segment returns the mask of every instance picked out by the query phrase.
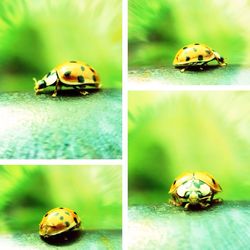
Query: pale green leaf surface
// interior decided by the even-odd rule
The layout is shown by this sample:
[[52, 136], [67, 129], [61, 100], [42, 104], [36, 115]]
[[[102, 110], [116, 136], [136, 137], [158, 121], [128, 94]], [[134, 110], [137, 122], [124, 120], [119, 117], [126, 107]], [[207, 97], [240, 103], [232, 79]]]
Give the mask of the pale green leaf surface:
[[143, 206], [141, 205], [129, 207], [129, 225], [128, 242], [130, 250], [142, 250], [165, 249], [185, 250], [188, 249], [196, 250], [200, 249], [209, 250], [213, 249], [220, 250], [228, 250], [249, 249], [250, 233], [249, 229], [250, 225], [250, 206], [249, 202], [241, 201], [237, 202], [231, 201], [227, 201], [222, 204], [214, 206], [208, 209], [200, 211], [186, 211], [181, 207], [177, 207], [164, 203], [153, 205]]
[[92, 92], [86, 96], [80, 96], [68, 90], [63, 91], [55, 98], [51, 97], [51, 93], [47, 93], [36, 96], [33, 92], [29, 92], [24, 93], [20, 92], [0, 93], [0, 112], [2, 119], [0, 126], [1, 145], [0, 146], [0, 158], [9, 159], [113, 159], [121, 159], [121, 91], [117, 89], [105, 89], [98, 92]]

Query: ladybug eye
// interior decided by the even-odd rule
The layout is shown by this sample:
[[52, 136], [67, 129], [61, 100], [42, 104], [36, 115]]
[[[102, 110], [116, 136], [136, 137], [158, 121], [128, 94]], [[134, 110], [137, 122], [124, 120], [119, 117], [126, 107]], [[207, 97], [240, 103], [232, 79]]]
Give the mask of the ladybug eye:
[[203, 197], [201, 192], [198, 191], [197, 193], [199, 198], [202, 198]]
[[184, 198], [189, 198], [190, 194], [189, 190], [188, 193], [187, 191], [184, 195]]
[[220, 57], [219, 60], [220, 62], [224, 62], [224, 58], [222, 57]]
[[39, 80], [41, 81], [38, 81], [37, 85], [38, 89], [41, 89], [46, 88], [46, 82], [43, 80]]

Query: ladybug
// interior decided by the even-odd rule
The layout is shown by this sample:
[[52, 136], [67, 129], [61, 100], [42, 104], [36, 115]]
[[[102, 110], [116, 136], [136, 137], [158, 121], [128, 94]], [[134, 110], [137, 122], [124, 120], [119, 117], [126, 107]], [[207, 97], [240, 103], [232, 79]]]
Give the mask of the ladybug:
[[88, 94], [88, 92], [84, 90], [86, 86], [91, 86], [97, 89], [101, 88], [99, 76], [95, 70], [89, 65], [79, 61], [69, 61], [58, 66], [53, 69], [40, 80], [37, 81], [34, 77], [35, 85], [34, 89], [36, 94], [37, 94], [43, 90], [47, 87], [51, 86], [55, 86], [54, 92], [52, 95], [53, 97], [57, 96], [57, 92], [63, 87], [61, 86], [72, 87], [78, 89], [81, 94], [84, 95]]
[[60, 207], [59, 208], [55, 208], [49, 211], [43, 216], [42, 220], [39, 225], [39, 233], [41, 237], [46, 238], [57, 235], [74, 230], [79, 229], [81, 224], [81, 221], [76, 212], [68, 208], [64, 208]]
[[202, 66], [204, 66], [209, 62], [213, 60], [216, 60], [219, 64], [221, 66], [225, 66], [226, 64], [223, 57], [220, 56], [217, 52], [206, 45], [204, 44], [195, 43], [195, 44], [186, 45], [178, 51], [174, 59], [173, 64], [174, 66], [178, 68], [182, 68], [181, 72], [184, 72], [185, 69], [189, 67], [200, 65], [200, 69], [203, 70]]
[[171, 185], [169, 193], [172, 195], [172, 199], [170, 201], [173, 205], [180, 206], [184, 206], [185, 209], [196, 207], [205, 208], [215, 203], [221, 202], [221, 199], [213, 199], [215, 194], [223, 190], [213, 176], [205, 172], [193, 172], [191, 173], [185, 173], [175, 179], [172, 185]]

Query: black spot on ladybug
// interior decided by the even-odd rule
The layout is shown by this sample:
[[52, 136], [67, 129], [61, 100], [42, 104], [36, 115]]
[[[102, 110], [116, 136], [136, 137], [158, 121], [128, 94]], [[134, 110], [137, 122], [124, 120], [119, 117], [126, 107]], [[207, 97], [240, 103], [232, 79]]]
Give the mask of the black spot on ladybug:
[[201, 45], [199, 43], [195, 43], [194, 45]]
[[84, 77], [83, 76], [79, 76], [77, 77], [78, 81], [79, 82], [83, 83], [84, 81]]
[[93, 75], [92, 78], [95, 83], [97, 80], [95, 75]]
[[65, 210], [65, 214], [70, 215], [70, 213], [66, 211]]
[[81, 66], [81, 70], [84, 71], [85, 70], [84, 66]]
[[61, 209], [65, 209], [62, 207], [58, 208]]
[[72, 212], [76, 215], [78, 214], [76, 212]]
[[65, 218], [62, 216], [61, 215], [59, 219], [62, 220]]
[[70, 77], [71, 71], [66, 71], [64, 74], [65, 77], [68, 78]]
[[189, 47], [184, 46], [186, 47], [183, 47], [183, 50], [187, 49]]
[[173, 184], [176, 184], [176, 180], [175, 179]]
[[215, 180], [212, 178], [213, 185], [214, 184], [216, 184]]
[[194, 50], [192, 51], [197, 52], [197, 49], [195, 48], [192, 49]]
[[51, 73], [52, 72], [47, 73], [46, 77], [48, 77], [52, 74]]
[[67, 228], [70, 224], [67, 220], [65, 223], [65, 224]]
[[211, 53], [212, 52], [208, 49], [206, 49], [205, 51], [209, 56]]
[[94, 74], [95, 70], [94, 69], [90, 67], [90, 69]]
[[74, 220], [77, 225], [78, 223], [78, 222], [77, 218], [74, 217]]
[[198, 60], [203, 60], [203, 56], [201, 55], [199, 55], [198, 58]]
[[71, 61], [69, 62], [71, 63], [76, 63], [78, 62], [73, 60]]
[[186, 61], [189, 61], [190, 59], [190, 57], [188, 55], [186, 58]]
[[47, 213], [43, 216], [46, 217], [48, 216], [48, 213]]

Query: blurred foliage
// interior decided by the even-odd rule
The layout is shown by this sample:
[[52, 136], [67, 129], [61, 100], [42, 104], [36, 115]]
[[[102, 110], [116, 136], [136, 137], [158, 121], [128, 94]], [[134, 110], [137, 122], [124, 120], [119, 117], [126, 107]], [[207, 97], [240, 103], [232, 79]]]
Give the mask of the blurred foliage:
[[129, 0], [129, 30], [128, 34], [129, 44], [129, 66], [162, 65], [171, 64], [177, 51], [185, 45], [197, 42], [204, 43], [218, 51], [229, 63], [237, 63], [250, 64], [250, 18], [249, 14], [250, 10], [250, 0], [244, 0], [240, 1], [232, 0], [188, 0], [190, 1], [177, 0], [173, 1], [169, 0], [153, 0], [149, 1], [137, 0]]
[[250, 95], [249, 91], [211, 92], [196, 92], [130, 92], [129, 97], [129, 121], [128, 125], [129, 131], [129, 190], [130, 204], [158, 202], [168, 201], [168, 191], [175, 177], [187, 171], [205, 171], [211, 173], [221, 185], [224, 191], [217, 196], [231, 200], [249, 200], [250, 184], [249, 176], [250, 172], [249, 166], [250, 156], [249, 152], [250, 144], [249, 128], [250, 124], [250, 110], [249, 103]]
[[100, 74], [103, 87], [121, 87], [121, 0], [109, 0], [105, 1], [99, 0], [62, 0], [58, 1], [44, 0], [2, 0], [0, 3], [0, 69], [1, 78], [0, 87], [0, 91], [7, 91], [28, 90], [33, 89], [33, 77], [40, 79], [49, 71], [56, 66], [68, 60], [77, 60], [84, 61], [94, 67]]
[[121, 168], [117, 166], [52, 166], [0, 166], [0, 181], [1, 185], [0, 192], [0, 211], [1, 215], [0, 232], [31, 232], [38, 231], [38, 226], [44, 214], [49, 210], [55, 207], [67, 207], [73, 209], [78, 213], [82, 221], [83, 228], [88, 229], [120, 229], [122, 224], [121, 219], [122, 208], [121, 193]]

